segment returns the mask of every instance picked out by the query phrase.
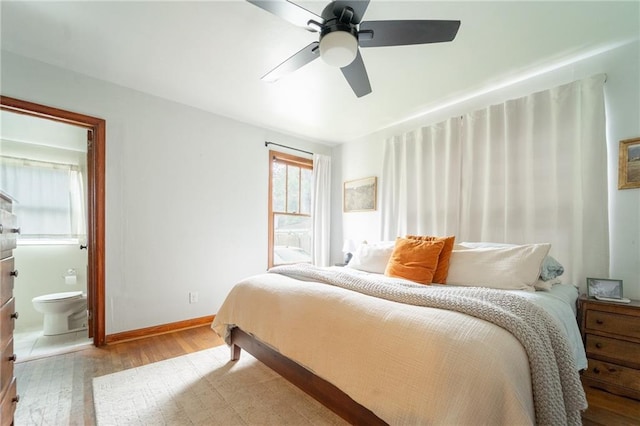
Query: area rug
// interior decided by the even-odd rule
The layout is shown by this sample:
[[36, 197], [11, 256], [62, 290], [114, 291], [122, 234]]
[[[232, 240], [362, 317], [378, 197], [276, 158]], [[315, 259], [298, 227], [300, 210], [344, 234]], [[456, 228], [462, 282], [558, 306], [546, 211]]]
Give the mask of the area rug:
[[102, 426], [121, 425], [287, 425], [342, 425], [346, 423], [339, 417], [247, 353], [243, 351], [239, 361], [233, 362], [229, 360], [229, 348], [224, 345], [210, 349], [99, 377], [93, 378], [93, 392], [97, 425]]

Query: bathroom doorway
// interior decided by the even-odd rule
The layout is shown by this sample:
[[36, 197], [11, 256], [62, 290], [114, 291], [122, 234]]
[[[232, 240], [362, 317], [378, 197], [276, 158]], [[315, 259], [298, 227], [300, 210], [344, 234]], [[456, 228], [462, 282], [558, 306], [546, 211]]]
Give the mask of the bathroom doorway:
[[[86, 283], [87, 311], [87, 330], [77, 335], [84, 341], [99, 346], [105, 344], [104, 305], [104, 182], [105, 122], [101, 119], [2, 96], [0, 102], [2, 113], [18, 114], [29, 118], [57, 124], [64, 123], [65, 126], [71, 126], [76, 133], [80, 132], [84, 136], [85, 150], [80, 153], [85, 167], [86, 176], [84, 180], [86, 191], [86, 226], [87, 232], [86, 241], [80, 241], [72, 248], [76, 251], [71, 255], [76, 262], [84, 255], [86, 267], [69, 268], [65, 269], [64, 276], [51, 278], [59, 278], [71, 286], [75, 280], [82, 277]], [[68, 340], [70, 345], [74, 344], [76, 332], [57, 339], [61, 341]], [[21, 286], [19, 277], [15, 287]], [[75, 274], [77, 278], [71, 278]]]

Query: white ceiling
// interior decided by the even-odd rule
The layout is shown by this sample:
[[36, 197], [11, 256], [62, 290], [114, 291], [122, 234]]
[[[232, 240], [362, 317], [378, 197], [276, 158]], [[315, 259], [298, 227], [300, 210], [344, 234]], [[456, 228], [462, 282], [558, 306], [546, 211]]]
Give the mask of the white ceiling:
[[[63, 2], [1, 1], [1, 49], [262, 127], [315, 140], [336, 143], [352, 140], [452, 101], [464, 94], [482, 89], [587, 52], [638, 37], [640, 32], [639, 2], [583, 1], [557, 2], [496, 2], [416, 1], [408, 2], [372, 0], [363, 20], [408, 19], [459, 19], [461, 26], [456, 39], [450, 43], [361, 49], [374, 92], [362, 98], [356, 98], [340, 72], [317, 60], [275, 83], [261, 82], [261, 76], [317, 38], [316, 34], [297, 27], [242, 0], [189, 2], [179, 1], [108, 2], [86, 1]], [[319, 15], [326, 2], [300, 0], [296, 2]]]

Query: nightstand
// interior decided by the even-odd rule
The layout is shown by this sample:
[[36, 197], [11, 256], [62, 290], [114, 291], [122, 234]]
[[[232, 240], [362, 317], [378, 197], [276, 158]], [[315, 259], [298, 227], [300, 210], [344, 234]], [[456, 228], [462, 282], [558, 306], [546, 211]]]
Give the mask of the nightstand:
[[601, 301], [588, 298], [584, 295], [580, 297], [578, 305], [581, 331], [588, 359], [588, 369], [583, 372], [582, 380], [584, 385], [604, 390], [610, 393], [640, 400], [640, 301], [634, 300], [627, 304]]

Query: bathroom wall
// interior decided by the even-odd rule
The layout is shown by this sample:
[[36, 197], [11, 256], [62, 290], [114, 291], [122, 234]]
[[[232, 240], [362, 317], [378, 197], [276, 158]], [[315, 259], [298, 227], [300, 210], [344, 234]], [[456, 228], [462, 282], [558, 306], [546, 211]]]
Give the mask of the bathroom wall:
[[[39, 243], [26, 245], [19, 240], [18, 247], [14, 251], [15, 267], [19, 272], [14, 291], [19, 318], [16, 322], [16, 331], [35, 330], [43, 326], [43, 315], [35, 310], [31, 301], [34, 297], [54, 293], [73, 291], [86, 291], [87, 251], [79, 249], [80, 242], [60, 242], [43, 244]], [[34, 117], [3, 111], [0, 114], [0, 154], [4, 155], [43, 161], [59, 162], [77, 165], [86, 172], [86, 130], [75, 126]], [[75, 269], [77, 274], [76, 284], [70, 285], [65, 284], [64, 276], [68, 269]]]
[[[54, 245], [20, 245], [14, 250], [15, 266], [19, 273], [19, 277], [15, 281], [14, 293], [16, 301], [16, 309], [19, 313], [19, 318], [16, 322], [16, 331], [34, 330], [42, 327], [43, 321], [43, 315], [35, 310], [31, 301], [34, 297], [46, 294], [73, 291], [81, 291], [86, 292], [86, 250], [80, 250], [77, 244], [58, 244]], [[73, 285], [66, 285], [64, 277], [66, 271], [71, 268], [75, 269], [77, 273], [77, 283]]]

